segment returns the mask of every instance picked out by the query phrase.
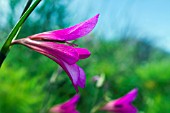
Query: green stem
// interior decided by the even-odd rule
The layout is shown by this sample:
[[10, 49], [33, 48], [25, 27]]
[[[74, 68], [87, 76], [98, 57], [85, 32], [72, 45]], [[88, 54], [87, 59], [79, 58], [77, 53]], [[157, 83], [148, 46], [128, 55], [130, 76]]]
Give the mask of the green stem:
[[59, 67], [57, 71], [58, 72], [54, 72], [51, 77], [50, 79], [47, 88], [48, 86], [47, 94], [44, 99], [43, 104], [42, 102], [42, 107], [40, 113], [47, 113], [48, 109], [48, 107], [51, 95], [53, 89], [53, 85], [54, 85], [58, 76], [62, 71], [61, 67]]
[[41, 113], [47, 113], [48, 105], [51, 95], [52, 89], [52, 85], [54, 84], [50, 83], [48, 86], [48, 91], [43, 103], [42, 108], [40, 112]]
[[27, 18], [35, 8], [40, 2], [42, 0], [35, 0], [35, 1], [32, 5], [32, 6], [27, 9], [29, 10], [27, 10], [16, 24], [9, 34], [6, 41], [2, 47], [0, 53], [1, 54], [0, 57], [3, 55], [4, 57], [5, 58], [1, 58], [0, 63], [0, 67], [1, 66], [10, 49], [10, 45], [13, 39], [15, 38], [18, 31], [23, 24]]
[[26, 5], [21, 15], [22, 18], [23, 15], [27, 10], [30, 6], [33, 0], [28, 0]]
[[97, 101], [99, 92], [99, 87], [96, 92], [95, 90], [95, 96], [93, 101], [92, 106], [94, 106], [90, 111], [90, 113], [95, 113], [96, 111], [95, 107], [96, 109], [95, 105]]
[[[26, 5], [20, 17], [20, 19], [27, 10], [30, 6], [33, 0], [28, 0]], [[16, 34], [13, 39], [14, 41], [16, 39], [22, 27], [23, 26], [20, 26]]]
[[2, 63], [6, 57], [5, 55], [0, 52], [0, 68]]

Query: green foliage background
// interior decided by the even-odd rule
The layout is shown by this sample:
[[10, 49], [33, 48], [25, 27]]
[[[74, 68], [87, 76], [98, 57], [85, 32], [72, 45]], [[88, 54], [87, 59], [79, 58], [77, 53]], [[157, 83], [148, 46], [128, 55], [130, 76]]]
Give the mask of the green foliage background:
[[[91, 35], [77, 41], [76, 42], [79, 46], [88, 48], [92, 53], [91, 57], [77, 63], [85, 70], [87, 77], [86, 86], [84, 89], [80, 89], [81, 98], [77, 106], [78, 110], [82, 113], [89, 113], [91, 109], [103, 103], [120, 97], [136, 87], [140, 90], [137, 98], [133, 104], [139, 109], [139, 113], [169, 113], [170, 109], [169, 104], [170, 106], [170, 81], [169, 83], [170, 75], [170, 54], [153, 46], [151, 42], [145, 39], [137, 39], [133, 36], [124, 36], [115, 40], [104, 40], [105, 36], [98, 37], [94, 34]], [[0, 71], [0, 113], [38, 113], [42, 107], [44, 99], [48, 96], [49, 87], [49, 81], [52, 75], [57, 73], [59, 66], [48, 58], [23, 46], [13, 46], [10, 52]], [[30, 17], [26, 22], [18, 38], [25, 37], [40, 32], [67, 27], [72, 24], [67, 17], [69, 14], [66, 7], [70, 4], [66, 0], [63, 4], [63, 0], [54, 1], [56, 0], [48, 0], [50, 1], [45, 1], [34, 11], [34, 17]], [[50, 91], [50, 99], [47, 106], [49, 108], [56, 104], [62, 103], [72, 97], [76, 93], [66, 73], [62, 71], [60, 75], [57, 76], [57, 80], [53, 84]], [[16, 22], [16, 10], [22, 2], [15, 0], [9, 0], [11, 11], [8, 16], [8, 24], [4, 27], [0, 27], [0, 32], [2, 32], [0, 45], [2, 44], [10, 30]], [[96, 83], [92, 81], [93, 76], [105, 74], [105, 80], [103, 86], [99, 88], [96, 87]]]

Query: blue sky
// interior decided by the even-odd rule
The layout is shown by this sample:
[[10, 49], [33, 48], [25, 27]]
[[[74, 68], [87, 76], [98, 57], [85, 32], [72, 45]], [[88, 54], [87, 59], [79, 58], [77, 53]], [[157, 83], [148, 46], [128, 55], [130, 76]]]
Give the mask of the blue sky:
[[152, 2], [154, 1], [148, 0], [149, 1], [144, 0], [144, 2], [136, 2], [136, 5], [134, 7], [135, 11], [132, 12], [134, 16], [135, 15], [134, 19], [136, 23], [136, 24], [150, 33], [153, 34], [161, 36], [170, 36], [170, 5], [170, 1], [166, 0], [159, 0]]
[[119, 33], [119, 31], [128, 25], [129, 25], [132, 33], [134, 29], [134, 32], [141, 36], [148, 36], [148, 38], [154, 42], [156, 46], [158, 46], [166, 50], [170, 51], [170, 0], [120, 0], [122, 1], [114, 0], [74, 0], [70, 6], [69, 9], [72, 13], [73, 19], [75, 23], [86, 19], [98, 13], [100, 13], [100, 19], [97, 27], [96, 30], [100, 34], [107, 34], [109, 39], [109, 36], [113, 37], [114, 36], [116, 37]]
[[[147, 37], [154, 42], [155, 45], [160, 47], [170, 52], [170, 0], [73, 0], [68, 4], [70, 4], [68, 8], [70, 14], [67, 18], [72, 21], [72, 25], [85, 20], [99, 13], [100, 13], [100, 16], [98, 24], [96, 28], [95, 27], [95, 31], [98, 35], [99, 36], [103, 35], [107, 35], [107, 39], [114, 38], [118, 36], [122, 32], [120, 31], [129, 25], [130, 33], [135, 33], [140, 37]], [[1, 19], [1, 25], [0, 23], [1, 26], [4, 21], [5, 23], [5, 12], [9, 12], [8, 8], [2, 8], [0, 11], [2, 15], [1, 16], [0, 21]], [[7, 7], [8, 1], [0, 1], [0, 6], [2, 6]]]

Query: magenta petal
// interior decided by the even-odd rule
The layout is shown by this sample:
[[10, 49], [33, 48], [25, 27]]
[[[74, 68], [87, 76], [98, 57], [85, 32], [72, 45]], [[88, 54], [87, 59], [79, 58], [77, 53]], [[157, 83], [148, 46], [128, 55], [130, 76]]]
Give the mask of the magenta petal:
[[86, 87], [85, 86], [86, 78], [86, 76], [83, 69], [79, 67], [80, 75], [78, 79], [78, 85], [82, 88]]
[[62, 44], [59, 44], [54, 42], [50, 42], [36, 41], [32, 40], [28, 38], [22, 38], [24, 39], [15, 40], [13, 43], [13, 44], [16, 43], [22, 44], [42, 54], [47, 54], [55, 57], [59, 59], [61, 59], [69, 64], [73, 64], [77, 62], [79, 60], [79, 56], [77, 52], [74, 47]]
[[115, 106], [115, 110], [114, 108], [113, 113], [137, 113], [137, 109], [131, 104], [124, 104], [117, 106], [117, 109]]
[[[55, 34], [55, 32], [53, 31], [48, 31], [50, 32], [45, 32], [33, 35], [28, 37], [29, 38], [33, 40], [44, 40], [49, 41], [47, 40], [52, 41], [59, 41], [64, 42], [65, 40], [65, 38], [59, 35]], [[56, 29], [55, 31], [57, 31]]]
[[119, 104], [124, 103], [132, 103], [130, 102], [134, 101], [135, 97], [136, 98], [138, 91], [138, 89], [136, 88], [132, 90], [124, 96], [118, 99], [117, 99], [116, 103], [118, 104], [121, 103]]
[[103, 107], [102, 108], [101, 110], [111, 111], [109, 112], [113, 113], [137, 113], [137, 109], [132, 105], [132, 101], [136, 98], [138, 90], [136, 88], [132, 90], [124, 96], [120, 98], [109, 102]]
[[80, 97], [78, 94], [76, 95], [66, 102], [55, 106], [50, 109], [50, 112], [55, 113], [79, 113], [76, 109], [76, 105]]
[[90, 19], [76, 25], [71, 27], [59, 30], [56, 30], [42, 33], [30, 36], [29, 37], [30, 39], [35, 40], [42, 40], [57, 41], [67, 41], [74, 40], [78, 38], [82, 37], [86, 35], [93, 30], [96, 25], [98, 20], [99, 14], [95, 16]]
[[75, 106], [78, 101], [80, 97], [80, 95], [76, 94], [76, 95], [66, 102], [64, 104], [63, 102], [63, 106], [62, 104], [63, 108], [66, 108], [71, 106], [75, 107]]
[[74, 87], [77, 93], [79, 91], [78, 88], [79, 85], [81, 88], [84, 88], [85, 84], [85, 74], [83, 70], [76, 64], [74, 64], [70, 65], [63, 61], [59, 59], [55, 58], [51, 56], [46, 55], [48, 56], [47, 57], [51, 58], [53, 60], [61, 66], [68, 75], [70, 79], [71, 80]]
[[[38, 41], [32, 40], [28, 38], [24, 38], [22, 39], [21, 39], [13, 41], [13, 44], [18, 44], [16, 43], [22, 44], [44, 55], [55, 61], [57, 63], [63, 68], [68, 75], [71, 80], [73, 85], [77, 92], [78, 92], [78, 86], [81, 86], [79, 87], [84, 88], [85, 84], [85, 74], [83, 70], [76, 64], [75, 64], [79, 59], [80, 55], [81, 57], [82, 55], [74, 47], [62, 44], [58, 44], [54, 42], [50, 42]], [[84, 50], [85, 52], [85, 49], [81, 49]], [[80, 47], [79, 50], [81, 50]]]
[[83, 88], [85, 87], [85, 79], [86, 79], [84, 71], [76, 64], [70, 65], [64, 62], [63, 61], [63, 65], [61, 65], [66, 72], [72, 80], [73, 85], [78, 93], [78, 87], [79, 85], [82, 89]]
[[74, 64], [70, 65], [62, 61], [60, 62], [62, 62], [61, 67], [63, 67], [63, 68], [72, 80], [73, 85], [75, 88], [78, 93], [78, 82], [80, 74], [79, 67], [77, 64]]
[[79, 59], [83, 59], [88, 58], [91, 54], [89, 50], [85, 48], [75, 48], [79, 55]]

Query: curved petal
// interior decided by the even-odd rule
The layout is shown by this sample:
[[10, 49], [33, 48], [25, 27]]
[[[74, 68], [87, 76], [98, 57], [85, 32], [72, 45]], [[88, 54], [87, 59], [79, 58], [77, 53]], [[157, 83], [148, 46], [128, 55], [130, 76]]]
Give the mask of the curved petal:
[[85, 87], [86, 77], [85, 73], [83, 69], [79, 67], [80, 75], [78, 79], [78, 85], [82, 88], [84, 88]]
[[[50, 32], [45, 32], [33, 35], [28, 37], [29, 38], [33, 40], [40, 40], [53, 41], [59, 41], [63, 42], [66, 41], [65, 38], [57, 34], [53, 31], [48, 31]], [[57, 31], [56, 29], [55, 31]]]
[[138, 109], [137, 111], [136, 107], [131, 104], [122, 104], [124, 103], [117, 105], [119, 104], [115, 104], [114, 101], [112, 101], [108, 103], [100, 110], [104, 110], [115, 113], [137, 113]]
[[134, 101], [135, 97], [136, 98], [138, 91], [138, 89], [136, 88], [132, 90], [128, 93], [122, 97], [116, 100], [115, 101], [116, 104], [127, 103], [132, 103], [130, 102]]
[[62, 66], [65, 71], [69, 76], [72, 80], [73, 85], [78, 93], [78, 82], [80, 74], [79, 68], [77, 64], [74, 64], [70, 65], [60, 60], [61, 62], [61, 68]]
[[77, 93], [76, 95], [66, 102], [62, 104], [62, 107], [65, 108], [72, 106], [75, 107], [80, 97], [79, 93], [78, 95]]
[[[44, 55], [55, 61], [57, 63], [63, 68], [68, 75], [71, 80], [73, 85], [77, 92], [78, 92], [78, 86], [81, 86], [79, 87], [84, 88], [85, 84], [85, 79], [86, 79], [84, 71], [76, 64], [75, 63], [79, 60], [80, 54], [80, 52], [77, 52], [77, 50], [71, 46], [68, 46], [63, 44], [59, 44], [52, 42], [48, 42], [38, 41], [32, 40], [28, 38], [24, 38], [22, 39], [16, 40], [11, 44], [22, 44]], [[83, 54], [82, 52], [81, 54]]]
[[85, 84], [85, 78], [86, 80], [85, 75], [85, 74], [83, 70], [76, 64], [74, 64], [70, 65], [60, 59], [58, 59], [54, 57], [47, 55], [46, 56], [53, 60], [60, 65], [63, 69], [68, 75], [70, 79], [71, 80], [74, 87], [77, 93], [78, 91], [79, 93], [78, 86], [81, 86], [79, 87], [84, 88]]
[[22, 44], [42, 54], [48, 54], [64, 61], [69, 64], [74, 64], [79, 60], [79, 56], [77, 52], [74, 47], [63, 44], [59, 44], [54, 42], [50, 42], [36, 41], [32, 40], [28, 38], [24, 38], [22, 39], [21, 39], [13, 41], [13, 44], [20, 43], [18, 44]]
[[71, 27], [59, 30], [57, 30], [41, 33], [35, 35], [29, 36], [30, 39], [35, 40], [42, 40], [57, 41], [67, 41], [74, 40], [78, 38], [82, 37], [86, 35], [93, 30], [96, 25], [98, 20], [99, 14], [97, 14], [97, 15], [91, 18], [90, 19], [76, 25]]
[[113, 111], [115, 113], [137, 113], [138, 110], [135, 108], [137, 107], [135, 107], [131, 104], [123, 104], [122, 106], [116, 107], [116, 105]]
[[80, 97], [78, 94], [76, 95], [69, 100], [61, 104], [55, 106], [50, 109], [51, 112], [56, 113], [79, 113], [76, 109], [76, 105]]
[[86, 87], [85, 86], [85, 78], [86, 80], [85, 74], [82, 68], [81, 68], [76, 64], [70, 65], [64, 62], [64, 61], [60, 61], [64, 64], [61, 64], [61, 68], [62, 66], [63, 68], [72, 80], [73, 85], [78, 93], [79, 89], [78, 91], [78, 86], [82, 88]]
[[138, 90], [136, 88], [132, 90], [124, 96], [118, 99], [108, 102], [105, 106], [100, 109], [103, 110], [104, 110], [116, 113], [137, 113], [137, 111], [136, 107], [133, 106], [131, 102], [136, 98]]
[[79, 59], [83, 59], [88, 58], [91, 54], [89, 50], [85, 48], [75, 48], [75, 49], [79, 55]]

